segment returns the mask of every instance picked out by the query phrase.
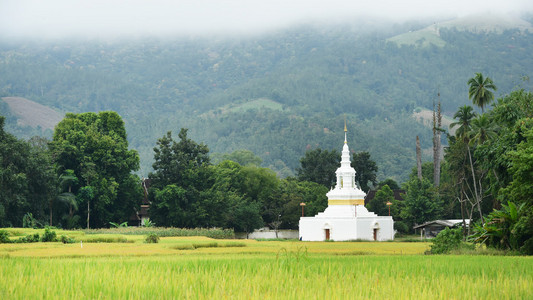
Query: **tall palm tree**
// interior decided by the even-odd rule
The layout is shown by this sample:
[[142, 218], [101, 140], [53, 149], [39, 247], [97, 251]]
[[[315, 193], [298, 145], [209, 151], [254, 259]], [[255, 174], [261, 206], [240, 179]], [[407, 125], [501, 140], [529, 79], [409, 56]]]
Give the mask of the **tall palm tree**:
[[484, 107], [494, 100], [494, 96], [493, 91], [497, 91], [497, 87], [494, 84], [491, 78], [487, 77], [485, 79], [481, 73], [476, 73], [475, 77], [468, 79], [469, 91], [469, 97], [475, 105], [481, 107], [483, 113], [484, 111]]
[[58, 197], [59, 200], [65, 203], [69, 206], [69, 217], [72, 218], [74, 211], [78, 209], [78, 206], [76, 201], [75, 196], [72, 192], [72, 187], [78, 184], [78, 179], [75, 175], [73, 170], [68, 169], [64, 171], [64, 172], [60, 177], [60, 185], [63, 190], [68, 187], [68, 192], [61, 193]]
[[476, 117], [476, 114], [471, 106], [466, 105], [459, 108], [457, 112], [452, 116], [459, 121], [450, 124], [450, 128], [457, 126], [459, 126], [456, 132], [456, 137], [467, 137], [467, 135], [471, 130], [471, 123], [473, 118]]

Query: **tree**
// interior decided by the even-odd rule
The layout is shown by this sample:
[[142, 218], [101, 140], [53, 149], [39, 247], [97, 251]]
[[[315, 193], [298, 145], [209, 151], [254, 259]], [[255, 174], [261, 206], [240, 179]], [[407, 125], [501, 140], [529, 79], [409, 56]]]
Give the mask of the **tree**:
[[384, 185], [377, 191], [375, 197], [371, 199], [371, 200], [368, 204], [368, 210], [373, 212], [380, 216], [384, 216], [388, 215], [388, 209], [387, 202], [393, 203], [394, 199], [394, 193], [388, 185]]
[[154, 200], [150, 209], [150, 217], [156, 224], [160, 224], [163, 226], [188, 227], [195, 224], [191, 224], [191, 212], [189, 200], [187, 197], [187, 191], [181, 187], [171, 184], [160, 190], [156, 190]]
[[353, 158], [351, 162], [351, 166], [355, 169], [356, 173], [355, 176], [355, 180], [359, 185], [363, 191], [367, 193], [370, 189], [369, 183], [375, 186], [377, 183], [376, 174], [378, 170], [377, 164], [371, 159], [369, 152], [364, 151], [362, 152], [354, 153]]
[[[454, 127], [460, 125], [456, 132], [456, 138], [449, 137], [450, 150], [448, 153], [452, 153], [456, 157], [453, 163], [450, 164], [452, 168], [452, 175], [461, 189], [459, 200], [462, 204], [466, 202], [470, 203], [472, 208], [477, 207], [481, 221], [483, 221], [481, 205], [484, 193], [482, 182], [487, 173], [474, 167], [475, 162], [472, 157], [472, 151], [470, 147], [470, 143], [472, 134], [472, 125], [475, 115], [471, 106], [463, 106], [454, 114], [454, 118], [459, 120], [449, 126]], [[457, 158], [462, 155], [465, 158], [461, 160]], [[466, 224], [463, 218], [463, 226]], [[467, 163], [470, 167], [468, 170]], [[461, 210], [464, 211], [464, 206]]]
[[508, 249], [517, 251], [521, 251], [525, 254], [533, 255], [533, 225], [533, 217], [531, 214], [533, 211], [528, 211], [528, 206], [524, 203], [517, 205], [509, 200], [508, 205], [502, 205], [502, 210], [495, 210], [488, 215], [486, 222], [482, 225], [477, 225], [474, 229], [473, 240], [478, 243], [483, 243], [490, 247], [501, 249]]
[[213, 163], [217, 164], [225, 160], [229, 160], [238, 163], [242, 166], [250, 165], [261, 166], [262, 160], [260, 157], [255, 155], [252, 151], [246, 150], [237, 150], [229, 154], [225, 153], [225, 154], [216, 153], [212, 155]]
[[243, 199], [241, 203], [237, 202], [232, 213], [233, 216], [231, 224], [232, 224], [235, 230], [238, 231], [246, 232], [248, 238], [249, 233], [256, 229], [261, 228], [264, 224], [263, 220], [260, 213], [260, 207], [259, 203], [253, 202], [247, 202]]
[[434, 197], [434, 193], [433, 188], [429, 180], [425, 179], [419, 180], [418, 178], [414, 178], [405, 183], [406, 194], [405, 207], [401, 213], [401, 217], [411, 225], [424, 223], [424, 222], [437, 219], [440, 215], [440, 210], [441, 204]]
[[524, 139], [516, 146], [516, 150], [510, 151], [506, 154], [511, 164], [509, 169], [509, 173], [513, 174], [511, 182], [505, 188], [501, 190], [501, 195], [509, 198], [519, 204], [525, 203], [529, 206], [533, 206], [533, 121], [532, 117], [527, 119], [523, 119], [518, 125], [520, 129], [520, 132]]
[[0, 227], [15, 226], [22, 226], [22, 221], [25, 214], [30, 213], [41, 223], [46, 223], [46, 207], [53, 209], [53, 200], [56, 196], [57, 190], [57, 185], [56, 178], [47, 144], [43, 139], [37, 138], [32, 139], [28, 142], [18, 139], [4, 130], [4, 117], [0, 116]]
[[288, 179], [281, 180], [277, 191], [274, 198], [278, 200], [278, 204], [281, 209], [279, 212], [281, 215], [280, 219], [283, 223], [282, 228], [297, 229], [301, 215], [301, 208], [300, 203], [304, 202], [306, 204], [305, 209], [305, 215], [312, 216], [325, 210], [329, 204], [326, 195], [329, 189], [324, 186], [314, 182], [304, 181], [300, 181], [294, 178], [286, 178]]
[[440, 185], [440, 174], [441, 164], [440, 160], [441, 152], [441, 133], [442, 131], [441, 126], [442, 118], [441, 113], [440, 92], [439, 95], [439, 101], [437, 111], [435, 114], [435, 106], [433, 109], [433, 158], [434, 162], [433, 173], [433, 182], [436, 188]]
[[[67, 169], [59, 177], [60, 193], [58, 196], [58, 200], [62, 202], [67, 204], [69, 208], [69, 211], [67, 219], [67, 228], [74, 228], [76, 221], [75, 223], [73, 219], [74, 215], [74, 211], [78, 211], [78, 204], [76, 200], [75, 194], [73, 192], [72, 187], [78, 184], [78, 179], [75, 175], [73, 170]], [[49, 219], [52, 220], [52, 214]]]
[[450, 128], [457, 126], [459, 126], [454, 135], [459, 138], [468, 138], [468, 134], [471, 129], [471, 122], [474, 117], [476, 117], [476, 113], [474, 112], [472, 107], [467, 105], [460, 107], [453, 117], [453, 118], [458, 120], [450, 124]]
[[417, 170], [417, 175], [420, 180], [422, 180], [422, 165], [421, 150], [419, 137], [417, 134], [416, 139], [416, 152]]
[[[134, 212], [134, 207], [126, 200], [121, 198], [118, 192], [124, 184], [129, 181], [131, 172], [139, 169], [139, 156], [135, 150], [128, 150], [128, 143], [124, 123], [121, 118], [116, 112], [106, 111], [97, 113], [66, 114], [65, 118], [56, 126], [51, 146], [59, 172], [69, 169], [74, 171], [73, 175], [79, 178], [83, 178], [85, 182], [80, 182], [80, 188], [91, 186], [93, 197], [82, 197], [87, 203], [87, 211], [78, 213], [87, 213], [87, 219], [91, 222], [93, 227], [100, 227], [105, 226], [111, 221], [125, 221], [123, 220], [115, 220], [125, 214], [129, 215]], [[128, 196], [136, 199], [141, 199], [142, 193]], [[121, 202], [125, 205], [116, 205]]]
[[383, 181], [379, 182], [377, 188], [378, 186], [378, 189], [382, 188], [383, 186], [388, 185], [392, 191], [401, 189], [400, 188], [400, 187], [396, 181], [391, 178], [388, 178]]
[[318, 148], [306, 152], [304, 156], [300, 160], [300, 167], [296, 169], [297, 173], [298, 179], [302, 181], [311, 181], [323, 185], [328, 188], [334, 186], [336, 179], [335, 171], [340, 165], [340, 153], [336, 150], [329, 151]]
[[469, 90], [468, 94], [473, 103], [481, 108], [484, 113], [484, 107], [489, 104], [494, 100], [494, 96], [493, 91], [497, 91], [497, 87], [494, 84], [491, 78], [487, 77], [485, 79], [481, 73], [476, 73], [476, 75], [468, 80]]
[[487, 114], [483, 114], [472, 120], [471, 124], [470, 139], [471, 143], [475, 144], [480, 145], [489, 140], [490, 139], [494, 139], [497, 135], [497, 129], [496, 125], [492, 121]]
[[201, 183], [197, 181], [199, 175], [198, 171], [204, 171], [210, 165], [209, 150], [207, 146], [203, 144], [199, 144], [187, 137], [188, 129], [182, 128], [178, 134], [179, 142], [173, 141], [171, 132], [167, 132], [166, 136], [164, 136], [157, 141], [157, 145], [154, 149], [154, 162], [153, 166], [154, 172], [150, 173], [149, 177], [152, 181], [151, 185], [156, 188], [162, 189], [165, 185], [172, 184], [183, 187], [192, 186]]
[[208, 154], [209, 150], [205, 145], [197, 143], [187, 137], [187, 129], [182, 128], [178, 134], [179, 142], [173, 141], [171, 131], [158, 140], [154, 152], [154, 172], [150, 173], [151, 185], [152, 205], [150, 209], [151, 219], [160, 226], [174, 226], [187, 227], [206, 226], [208, 222], [208, 216], [205, 204], [207, 194], [203, 193], [208, 190], [212, 183], [209, 166], [210, 162]]

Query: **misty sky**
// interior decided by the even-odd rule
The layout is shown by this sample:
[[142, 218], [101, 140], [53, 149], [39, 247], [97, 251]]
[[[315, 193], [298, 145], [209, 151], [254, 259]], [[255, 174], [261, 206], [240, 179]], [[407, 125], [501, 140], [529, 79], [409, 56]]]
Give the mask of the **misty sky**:
[[0, 37], [55, 38], [69, 36], [94, 37], [143, 35], [195, 34], [228, 33], [251, 33], [274, 29], [305, 22], [328, 22], [366, 16], [388, 18], [397, 21], [415, 18], [463, 16], [488, 12], [497, 13], [521, 13], [525, 11], [533, 11], [533, 0], [395, 0], [354, 0], [350, 1], [332, 0], [260, 0], [235, 0], [231, 1], [215, 0], [143, 0], [50, 0], [44, 1], [0, 0]]

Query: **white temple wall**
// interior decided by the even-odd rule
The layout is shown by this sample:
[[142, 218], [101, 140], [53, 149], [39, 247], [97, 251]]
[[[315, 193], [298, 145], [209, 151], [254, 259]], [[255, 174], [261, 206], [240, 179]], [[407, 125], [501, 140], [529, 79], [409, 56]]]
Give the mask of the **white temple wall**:
[[329, 229], [329, 240], [339, 241], [356, 240], [356, 239], [374, 241], [374, 230], [376, 230], [376, 241], [383, 241], [394, 239], [393, 221], [392, 217], [370, 217], [366, 218], [362, 217], [354, 218], [327, 218], [305, 217], [300, 219], [300, 223], [299, 234], [303, 241], [326, 241], [326, 229]]

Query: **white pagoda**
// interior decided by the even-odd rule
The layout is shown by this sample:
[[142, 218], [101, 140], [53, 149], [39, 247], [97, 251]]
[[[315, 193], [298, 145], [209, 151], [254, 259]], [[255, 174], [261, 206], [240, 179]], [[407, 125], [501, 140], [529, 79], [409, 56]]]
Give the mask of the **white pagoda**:
[[393, 220], [391, 216], [378, 216], [374, 213], [367, 210], [364, 205], [364, 200], [366, 193], [359, 189], [355, 182], [355, 177], [356, 171], [351, 166], [349, 148], [347, 142], [347, 131], [345, 122], [345, 139], [341, 159], [341, 165], [336, 172], [336, 186], [325, 195], [328, 197], [328, 206], [325, 211], [320, 213], [313, 217], [301, 217], [299, 223], [299, 236], [302, 241], [318, 241], [333, 240], [337, 241], [358, 240], [384, 241], [394, 239]]

